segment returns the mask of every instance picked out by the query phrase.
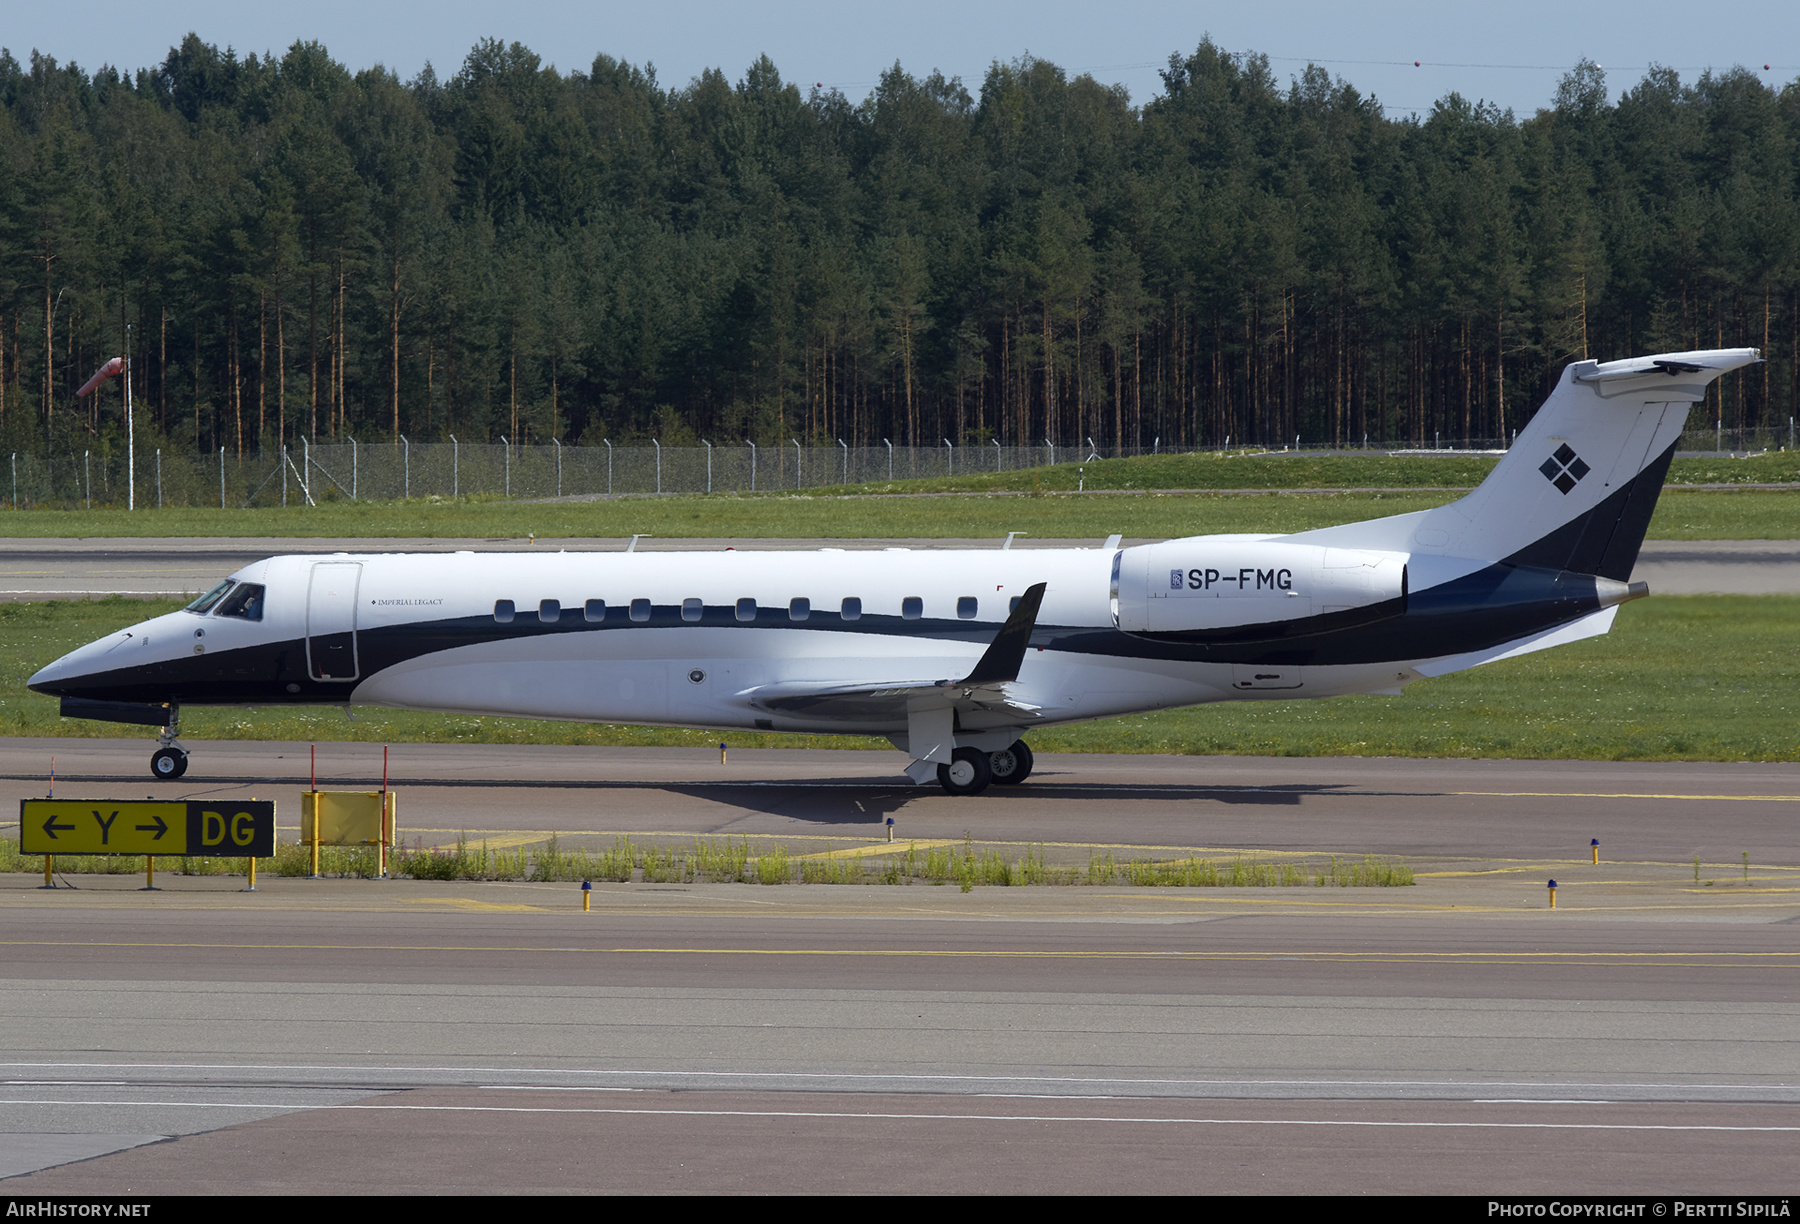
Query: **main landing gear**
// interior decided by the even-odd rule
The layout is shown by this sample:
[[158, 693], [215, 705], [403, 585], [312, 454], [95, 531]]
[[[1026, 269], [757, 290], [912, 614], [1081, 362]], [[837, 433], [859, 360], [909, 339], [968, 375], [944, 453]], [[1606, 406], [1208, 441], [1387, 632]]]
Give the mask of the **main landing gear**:
[[991, 784], [1011, 786], [1024, 782], [1032, 771], [1034, 760], [1032, 751], [1020, 740], [1003, 749], [988, 753], [967, 747], [954, 750], [952, 762], [938, 765], [938, 781], [947, 793], [958, 796], [979, 794]]
[[171, 781], [179, 779], [186, 773], [189, 762], [188, 752], [179, 745], [179, 708], [171, 704], [168, 724], [158, 738], [158, 747], [151, 758], [151, 775], [159, 781]]

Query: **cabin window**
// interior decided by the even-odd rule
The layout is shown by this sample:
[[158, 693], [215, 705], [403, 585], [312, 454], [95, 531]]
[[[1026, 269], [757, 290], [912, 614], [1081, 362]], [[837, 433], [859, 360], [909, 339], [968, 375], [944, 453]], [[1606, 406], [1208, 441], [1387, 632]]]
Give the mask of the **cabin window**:
[[641, 598], [632, 600], [629, 606], [630, 619], [635, 622], [647, 622], [651, 616], [651, 600]]
[[753, 598], [741, 598], [736, 601], [736, 619], [741, 622], [752, 622], [756, 620], [758, 608], [757, 601]]
[[553, 624], [560, 622], [561, 610], [560, 601], [552, 599], [541, 600], [537, 614], [542, 623]]
[[683, 621], [692, 623], [698, 622], [702, 619], [704, 608], [703, 600], [696, 598], [688, 598], [683, 600], [681, 614]]
[[915, 596], [902, 598], [902, 615], [904, 619], [914, 620], [922, 618], [922, 598]]
[[841, 610], [841, 616], [843, 620], [848, 621], [858, 620], [862, 613], [862, 602], [859, 597], [847, 597], [842, 601]]
[[199, 614], [207, 611], [235, 584], [229, 579], [222, 582], [186, 606], [185, 610]]
[[974, 619], [978, 613], [978, 598], [970, 596], [959, 597], [957, 604], [957, 616], [961, 619]]
[[808, 598], [801, 597], [791, 600], [788, 612], [791, 621], [806, 621], [810, 615], [810, 602]]
[[497, 600], [494, 606], [494, 618], [496, 622], [504, 624], [511, 623], [515, 616], [515, 605], [513, 600]]
[[604, 622], [606, 606], [604, 600], [596, 599], [590, 599], [585, 602], [584, 615], [585, 620], [590, 623]]
[[245, 583], [237, 586], [215, 609], [214, 615], [256, 621], [262, 620], [265, 589], [262, 585]]

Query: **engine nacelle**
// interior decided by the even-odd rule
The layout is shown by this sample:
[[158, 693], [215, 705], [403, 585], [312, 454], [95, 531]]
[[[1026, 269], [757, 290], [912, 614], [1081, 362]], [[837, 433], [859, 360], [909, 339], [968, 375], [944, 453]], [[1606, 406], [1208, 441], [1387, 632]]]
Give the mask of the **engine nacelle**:
[[1115, 559], [1111, 598], [1115, 623], [1124, 633], [1174, 635], [1185, 638], [1247, 640], [1350, 627], [1404, 614], [1407, 594], [1406, 554], [1221, 537], [1194, 537], [1123, 549]]

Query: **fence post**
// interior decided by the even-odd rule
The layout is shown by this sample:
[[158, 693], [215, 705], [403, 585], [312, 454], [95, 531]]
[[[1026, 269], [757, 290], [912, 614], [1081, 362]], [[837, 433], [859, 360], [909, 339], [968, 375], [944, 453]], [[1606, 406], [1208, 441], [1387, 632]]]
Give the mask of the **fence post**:
[[947, 448], [947, 477], [952, 477], [954, 474], [953, 468], [954, 452], [954, 447], [948, 438], [944, 438], [944, 442]]
[[1716, 420], [1716, 429], [1715, 452], [1722, 452], [1722, 417]]
[[756, 444], [748, 439], [745, 439], [751, 450], [751, 478], [750, 491], [754, 492], [756, 487], [756, 469], [757, 451]]
[[607, 465], [608, 483], [607, 492], [610, 497], [613, 492], [613, 447], [609, 440], [603, 438], [603, 442], [607, 448]]
[[555, 452], [556, 462], [556, 493], [559, 498], [562, 494], [562, 458], [560, 441], [553, 436], [553, 442], [556, 448]]
[[1001, 445], [997, 438], [991, 440], [996, 449], [996, 473], [1001, 472], [1002, 454]]
[[16, 452], [13, 452], [11, 458], [12, 484], [12, 503], [15, 510], [20, 509], [19, 504], [17, 487]]
[[884, 438], [883, 440], [888, 452], [888, 479], [891, 483], [893, 479], [893, 448], [891, 440]]
[[1046, 437], [1044, 440], [1049, 453], [1049, 465], [1054, 466], [1056, 461], [1054, 444]]
[[157, 504], [159, 511], [163, 506], [161, 457], [160, 446], [156, 450], [156, 472], [157, 494]]
[[796, 448], [796, 468], [795, 489], [801, 488], [803, 483], [802, 472], [802, 458], [801, 445], [797, 439], [791, 439]]
[[402, 434], [400, 438], [403, 446], [403, 499], [410, 499], [410, 445], [408, 439]]
[[84, 449], [84, 495], [86, 507], [91, 510], [91, 471], [89, 458], [90, 452]]
[[848, 448], [841, 438], [837, 440], [843, 452], [843, 483], [848, 486]]
[[449, 435], [453, 445], [453, 498], [459, 497], [459, 442], [453, 435]]
[[129, 324], [125, 328], [126, 339], [125, 348], [124, 391], [128, 449], [128, 510], [135, 511], [135, 422], [132, 407], [130, 356], [131, 352], [131, 328]]
[[712, 491], [712, 483], [713, 479], [712, 468], [712, 455], [713, 447], [711, 443], [703, 439], [703, 443], [706, 447], [707, 463], [707, 478], [706, 491], [710, 494]]
[[350, 492], [353, 501], [358, 499], [358, 454], [356, 440], [351, 436], [350, 441], [352, 452], [352, 488]]
[[226, 508], [225, 455], [225, 448], [221, 445], [219, 455], [220, 488], [221, 506], [222, 511]]
[[279, 461], [282, 478], [282, 507], [286, 509], [288, 500], [288, 485], [287, 476], [288, 470], [287, 449], [285, 445], [280, 448]]
[[662, 491], [661, 484], [662, 470], [659, 440], [653, 438], [653, 446], [655, 450], [655, 491], [659, 496]]
[[502, 438], [504, 461], [504, 496], [510, 499], [510, 443], [504, 434]]

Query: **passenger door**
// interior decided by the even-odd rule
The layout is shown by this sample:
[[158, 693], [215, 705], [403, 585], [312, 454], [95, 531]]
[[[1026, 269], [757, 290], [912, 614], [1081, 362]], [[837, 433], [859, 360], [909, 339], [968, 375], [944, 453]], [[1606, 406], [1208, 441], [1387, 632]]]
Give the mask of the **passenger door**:
[[312, 566], [307, 609], [307, 650], [309, 673], [313, 680], [328, 682], [354, 682], [360, 675], [356, 636], [356, 610], [361, 562], [318, 562]]

